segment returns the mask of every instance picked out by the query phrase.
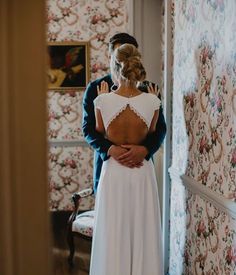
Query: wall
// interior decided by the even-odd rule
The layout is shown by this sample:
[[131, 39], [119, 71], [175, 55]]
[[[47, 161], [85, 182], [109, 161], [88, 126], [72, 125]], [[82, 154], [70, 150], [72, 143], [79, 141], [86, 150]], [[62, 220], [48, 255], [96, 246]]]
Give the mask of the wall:
[[173, 99], [173, 145], [172, 172], [170, 235], [170, 274], [236, 274], [236, 221], [227, 213], [220, 210], [201, 196], [185, 189], [179, 176], [185, 174], [197, 185], [202, 185], [207, 188], [208, 192], [219, 195], [222, 199], [236, 201], [236, 107], [236, 38], [235, 34], [236, 28], [236, 1], [210, 1], [196, 0], [182, 1], [176, 0], [174, 20], [175, 25], [174, 38]]
[[139, 42], [139, 46], [147, 73], [147, 77], [149, 80], [159, 84], [160, 86], [161, 80], [161, 20], [161, 10], [162, 0], [150, 0], [146, 1], [142, 0], [135, 0], [133, 4], [134, 4], [134, 23], [133, 27], [135, 36]]
[[[162, 57], [161, 53], [162, 41], [162, 18], [161, 14], [163, 9], [161, 0], [150, 0], [146, 1], [142, 0], [135, 0], [131, 1], [127, 1], [133, 6], [133, 33], [137, 40], [139, 45], [139, 49], [142, 55], [143, 62], [147, 73], [147, 78], [148, 80], [158, 84], [162, 91]], [[158, 186], [161, 210], [162, 210], [163, 194], [163, 148], [161, 147], [158, 152], [154, 157]]]
[[[68, 92], [57, 92], [52, 90], [48, 92], [48, 107], [49, 111], [48, 120], [48, 139], [50, 140], [49, 157], [49, 177], [50, 199], [50, 206], [51, 210], [68, 210], [72, 208], [71, 197], [72, 193], [91, 186], [92, 184], [92, 164], [93, 152], [84, 142], [81, 130], [81, 122], [82, 112], [81, 105], [84, 91], [79, 91], [74, 89]], [[64, 1], [60, 0], [49, 0], [47, 3], [47, 17], [48, 27], [47, 38], [49, 42], [74, 41], [90, 41], [90, 61], [91, 81], [97, 78], [108, 73], [108, 42], [110, 37], [118, 32], [128, 32], [129, 25], [128, 12], [128, 4], [123, 0], [99, 0], [95, 1], [91, 0], [68, 0]], [[93, 204], [93, 200], [82, 203], [82, 208], [90, 208]]]
[[39, 275], [43, 274], [47, 275], [51, 274], [51, 260], [50, 249], [51, 241], [49, 231], [48, 199], [47, 166], [46, 161], [47, 149], [45, 116], [46, 118], [46, 92], [45, 69], [46, 62], [45, 53], [45, 1], [38, 0], [34, 1], [2, 0], [0, 4], [0, 58], [1, 62], [0, 75], [0, 163], [0, 217], [1, 221], [0, 240], [0, 274], [9, 275], [16, 274], [21, 275], [32, 274]]

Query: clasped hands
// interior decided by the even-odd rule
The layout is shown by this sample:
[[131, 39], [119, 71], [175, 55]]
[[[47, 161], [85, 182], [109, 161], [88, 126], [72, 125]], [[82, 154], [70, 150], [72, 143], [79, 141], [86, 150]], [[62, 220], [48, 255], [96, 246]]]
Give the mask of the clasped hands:
[[108, 155], [114, 158], [120, 164], [130, 168], [138, 168], [142, 166], [143, 165], [143, 161], [146, 156], [148, 153], [148, 151], [146, 147], [141, 145], [134, 145], [128, 144], [130, 145], [113, 145], [109, 148], [108, 153]]

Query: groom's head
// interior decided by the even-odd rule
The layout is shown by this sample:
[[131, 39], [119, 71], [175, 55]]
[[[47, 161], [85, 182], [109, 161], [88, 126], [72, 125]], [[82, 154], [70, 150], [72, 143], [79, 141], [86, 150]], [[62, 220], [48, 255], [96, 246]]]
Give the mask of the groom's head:
[[134, 45], [137, 49], [138, 48], [138, 44], [135, 38], [127, 33], [118, 33], [116, 34], [110, 38], [109, 43], [109, 52], [112, 53], [116, 47], [120, 46], [121, 45], [126, 43]]

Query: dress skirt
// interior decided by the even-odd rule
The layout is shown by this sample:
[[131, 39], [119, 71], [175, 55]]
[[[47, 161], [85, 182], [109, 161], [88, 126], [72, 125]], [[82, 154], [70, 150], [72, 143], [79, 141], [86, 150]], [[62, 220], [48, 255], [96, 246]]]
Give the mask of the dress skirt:
[[133, 169], [122, 166], [112, 158], [109, 158], [103, 165], [96, 198], [95, 211], [95, 223], [93, 236], [92, 251], [90, 269], [90, 275], [164, 275], [163, 266], [162, 241], [160, 211], [159, 205], [157, 185], [153, 163], [150, 159], [149, 161], [144, 160], [142, 167]]

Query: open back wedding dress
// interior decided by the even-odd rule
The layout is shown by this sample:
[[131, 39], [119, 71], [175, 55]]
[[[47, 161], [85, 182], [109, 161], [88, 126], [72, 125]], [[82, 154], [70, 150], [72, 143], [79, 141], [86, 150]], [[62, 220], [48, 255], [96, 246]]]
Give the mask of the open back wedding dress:
[[[90, 275], [163, 275], [162, 241], [160, 212], [157, 185], [154, 168], [152, 160], [144, 160], [143, 165], [139, 168], [129, 168], [121, 165], [111, 157], [103, 163], [96, 199], [95, 210], [95, 226], [94, 228], [90, 272]], [[99, 95], [94, 101], [95, 108], [100, 109], [105, 129], [107, 129], [111, 122], [128, 106], [136, 113], [139, 118], [143, 120], [149, 129], [155, 110], [160, 109], [160, 101], [156, 95], [144, 93], [130, 98], [124, 97], [113, 92]]]

